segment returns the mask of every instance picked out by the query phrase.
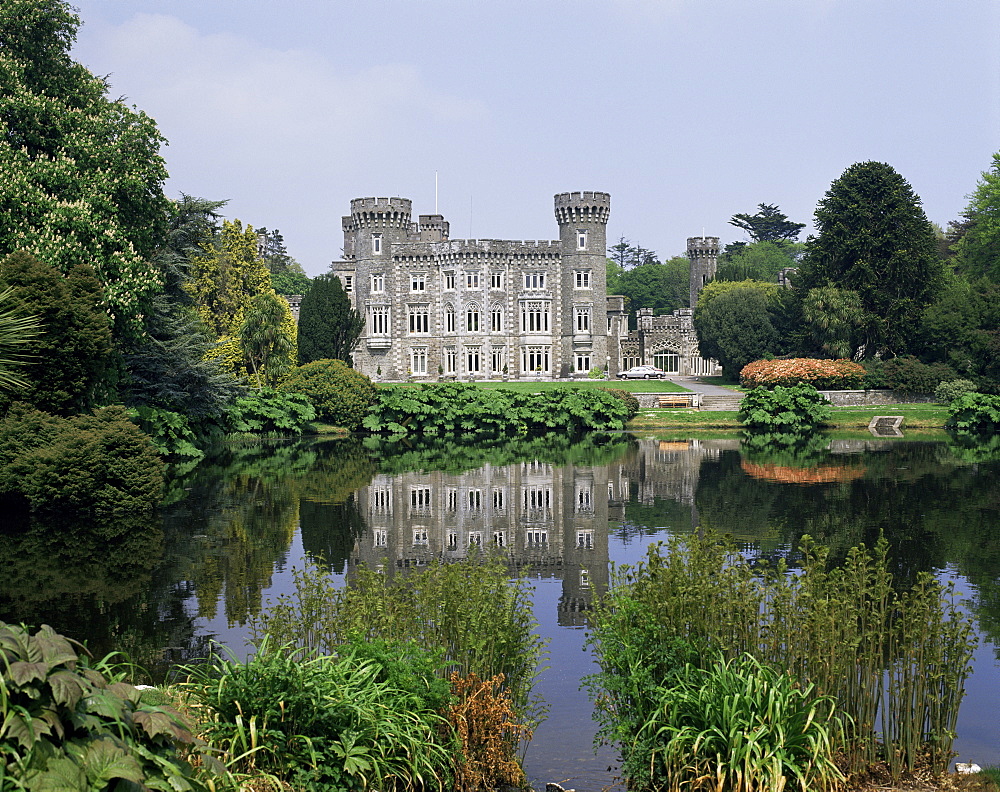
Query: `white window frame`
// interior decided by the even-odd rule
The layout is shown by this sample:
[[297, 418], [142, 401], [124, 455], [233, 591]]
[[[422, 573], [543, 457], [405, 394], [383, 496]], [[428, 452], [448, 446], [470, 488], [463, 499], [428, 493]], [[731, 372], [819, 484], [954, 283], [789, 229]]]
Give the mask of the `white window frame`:
[[454, 347], [444, 347], [444, 370], [446, 374], [452, 375], [456, 373], [457, 369], [457, 349]]
[[426, 291], [426, 273], [411, 273], [410, 279], [411, 281], [410, 292], [422, 292]]
[[480, 271], [466, 271], [466, 288], [471, 289], [476, 289], [480, 288], [481, 275]]
[[384, 293], [385, 289], [385, 277], [383, 273], [374, 273], [371, 277], [371, 293]]
[[527, 290], [545, 290], [546, 273], [542, 272], [529, 272], [524, 274], [524, 288]]
[[591, 368], [591, 358], [589, 353], [580, 353], [576, 355], [576, 372], [589, 372]]
[[465, 349], [465, 354], [466, 372], [470, 374], [477, 374], [482, 372], [482, 346], [467, 346]]
[[550, 332], [550, 313], [551, 303], [547, 301], [526, 301], [521, 303], [521, 333], [539, 333], [546, 334]]
[[449, 304], [445, 306], [445, 333], [452, 333], [456, 332], [456, 314], [453, 305]]
[[473, 303], [468, 306], [466, 310], [466, 331], [472, 333], [479, 333], [482, 325], [481, 318], [481, 311], [478, 304]]
[[447, 271], [443, 273], [443, 290], [452, 291], [456, 289], [456, 279], [454, 271]]
[[490, 309], [490, 331], [494, 333], [504, 333], [504, 319], [502, 306], [495, 304]]
[[501, 290], [503, 289], [503, 280], [504, 272], [491, 272], [490, 277], [490, 289]]
[[408, 334], [412, 336], [415, 335], [429, 335], [430, 331], [429, 312], [429, 307], [426, 305], [410, 305], [408, 308]]
[[372, 242], [372, 251], [373, 255], [381, 255], [383, 250], [382, 241], [382, 233], [373, 233], [371, 238]]
[[411, 349], [410, 358], [410, 369], [413, 374], [418, 375], [426, 375], [427, 371], [427, 357], [428, 351], [427, 347], [415, 347]]
[[374, 305], [368, 307], [370, 319], [370, 334], [373, 336], [387, 336], [391, 334], [391, 324], [390, 322], [391, 310], [390, 306], [384, 305]]
[[592, 270], [588, 269], [581, 269], [579, 270], [575, 270], [574, 288], [581, 290], [589, 290], [592, 288], [591, 281]]
[[579, 333], [589, 333], [591, 326], [591, 308], [588, 306], [577, 306], [574, 310], [574, 323], [575, 331]]
[[354, 288], [354, 275], [344, 275], [344, 289], [345, 293], [352, 293]]
[[502, 346], [493, 346], [491, 354], [491, 369], [494, 374], [502, 374], [503, 370], [506, 365], [506, 347]]
[[583, 229], [579, 229], [577, 232], [577, 250], [587, 250], [588, 234], [587, 230]]

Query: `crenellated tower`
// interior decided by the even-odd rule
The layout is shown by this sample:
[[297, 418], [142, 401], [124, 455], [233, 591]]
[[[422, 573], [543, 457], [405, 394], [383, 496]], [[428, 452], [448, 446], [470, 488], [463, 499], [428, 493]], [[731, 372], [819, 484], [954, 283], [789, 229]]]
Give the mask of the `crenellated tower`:
[[556, 220], [559, 226], [562, 264], [560, 301], [562, 346], [557, 376], [563, 377], [581, 373], [579, 362], [589, 360], [587, 368], [600, 367], [605, 369], [614, 364], [609, 355], [607, 328], [606, 253], [606, 228], [610, 213], [610, 193], [585, 191], [556, 194], [554, 200]]
[[400, 198], [366, 197], [351, 200], [351, 214], [342, 218], [344, 237], [344, 254], [346, 260], [389, 258], [393, 244], [404, 241], [411, 228], [411, 217], [412, 203], [410, 199]]
[[687, 255], [690, 262], [690, 306], [692, 310], [696, 305], [698, 296], [705, 285], [716, 276], [717, 264], [717, 259], [719, 252], [719, 238], [702, 236], [687, 238]]

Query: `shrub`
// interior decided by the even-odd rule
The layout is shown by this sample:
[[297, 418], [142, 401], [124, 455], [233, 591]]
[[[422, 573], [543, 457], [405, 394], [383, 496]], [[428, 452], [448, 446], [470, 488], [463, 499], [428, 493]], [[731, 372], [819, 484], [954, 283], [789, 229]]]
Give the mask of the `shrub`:
[[159, 408], [142, 405], [129, 411], [130, 416], [149, 437], [153, 445], [162, 456], [166, 458], [181, 456], [196, 459], [204, 458], [204, 452], [198, 447], [196, 438], [186, 416], [179, 413]]
[[604, 390], [618, 398], [625, 404], [628, 411], [624, 419], [625, 423], [631, 420], [638, 414], [640, 407], [638, 398], [631, 392], [619, 389], [611, 388], [605, 388]]
[[281, 390], [306, 395], [316, 410], [318, 420], [354, 431], [358, 428], [371, 406], [376, 400], [376, 389], [368, 377], [347, 366], [344, 362], [339, 360], [326, 359], [311, 362], [294, 369], [291, 374], [281, 385]]
[[740, 380], [743, 387], [749, 388], [760, 387], [791, 386], [802, 383], [810, 384], [818, 389], [855, 389], [861, 387], [865, 371], [862, 365], [846, 359], [834, 360], [827, 360], [804, 358], [779, 360], [758, 360], [747, 365], [740, 371]]
[[97, 517], [146, 511], [159, 504], [163, 482], [163, 465], [148, 436], [130, 421], [125, 407], [113, 406], [96, 410], [90, 415], [61, 418], [30, 409], [14, 407], [0, 423], [0, 491], [19, 495], [27, 500], [34, 511], [70, 511]]
[[590, 379], [599, 380], [604, 378], [604, 369], [601, 367], [595, 367], [590, 369], [588, 373], [588, 378]]
[[959, 397], [967, 393], [974, 393], [978, 390], [976, 384], [970, 380], [960, 379], [948, 381], [943, 381], [935, 388], [934, 393], [935, 400], [939, 403], [947, 405]]
[[[204, 733], [212, 743], [222, 746], [257, 747], [251, 757], [255, 770], [273, 774], [297, 789], [313, 791], [401, 788], [444, 789], [453, 742], [446, 718], [427, 706], [427, 699], [385, 680], [382, 664], [349, 651], [340, 656], [298, 652], [287, 646], [272, 646], [265, 641], [252, 658], [244, 662], [219, 658], [185, 669], [189, 676], [183, 687], [214, 714]], [[413, 649], [406, 649], [406, 656], [413, 658]]]
[[747, 393], [741, 402], [738, 418], [747, 428], [757, 431], [782, 432], [782, 433], [811, 431], [828, 421], [832, 413], [831, 405], [812, 385], [801, 384], [791, 387], [776, 386], [772, 389], [757, 387]]
[[905, 356], [883, 361], [880, 373], [886, 387], [904, 394], [932, 394], [940, 383], [956, 379], [957, 375], [951, 367], [943, 363], [924, 363], [912, 356]]
[[229, 433], [240, 433], [276, 435], [296, 435], [301, 434], [306, 423], [316, 418], [316, 411], [307, 395], [291, 392], [279, 391], [269, 388], [262, 388], [236, 400], [226, 414], [226, 427]]
[[[78, 656], [78, 645], [44, 625], [32, 636], [26, 628], [0, 623], [0, 788], [7, 789], [53, 790], [168, 789], [207, 792], [208, 787], [199, 780], [193, 767], [181, 757], [181, 748], [190, 749], [194, 740], [182, 718], [170, 708], [140, 704], [140, 690], [122, 681], [122, 675], [106, 660], [92, 664], [86, 653]], [[200, 760], [216, 772], [225, 772], [211, 756], [200, 756]]]
[[966, 393], [951, 402], [946, 427], [963, 432], [976, 433], [985, 433], [994, 432], [1000, 429], [1000, 396], [972, 393]]

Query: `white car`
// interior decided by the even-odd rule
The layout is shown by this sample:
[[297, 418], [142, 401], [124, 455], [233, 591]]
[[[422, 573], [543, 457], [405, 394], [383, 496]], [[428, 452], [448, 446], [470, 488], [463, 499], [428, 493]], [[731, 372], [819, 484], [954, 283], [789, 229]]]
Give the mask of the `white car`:
[[618, 377], [622, 379], [649, 379], [653, 378], [662, 379], [666, 378], [666, 372], [656, 367], [649, 365], [639, 365], [618, 373]]

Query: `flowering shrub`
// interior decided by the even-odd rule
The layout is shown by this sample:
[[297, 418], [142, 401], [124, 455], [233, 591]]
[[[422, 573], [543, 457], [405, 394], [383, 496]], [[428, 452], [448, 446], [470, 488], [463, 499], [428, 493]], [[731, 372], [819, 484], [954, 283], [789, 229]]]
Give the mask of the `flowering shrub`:
[[758, 360], [745, 366], [740, 373], [741, 385], [746, 388], [762, 387], [791, 386], [801, 383], [811, 384], [818, 389], [855, 389], [860, 387], [865, 373], [863, 366], [848, 359], [830, 360], [803, 358], [782, 360]]

